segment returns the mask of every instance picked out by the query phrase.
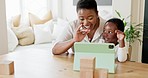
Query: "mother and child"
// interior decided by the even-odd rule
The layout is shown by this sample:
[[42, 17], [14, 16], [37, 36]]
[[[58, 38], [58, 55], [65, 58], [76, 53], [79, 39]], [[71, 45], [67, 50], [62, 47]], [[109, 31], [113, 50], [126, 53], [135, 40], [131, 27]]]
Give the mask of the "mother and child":
[[72, 22], [67, 26], [66, 27], [62, 34], [56, 39], [56, 42], [52, 49], [52, 53], [55, 55], [63, 54], [64, 53], [68, 51], [68, 49], [72, 48], [72, 51], [74, 47], [73, 47], [75, 42], [84, 42], [99, 43], [103, 43], [101, 42], [108, 43], [114, 43], [116, 47], [115, 46], [116, 52], [116, 57], [119, 62], [123, 62], [127, 60], [127, 55], [128, 53], [125, 47], [125, 43], [124, 40], [125, 36], [124, 31], [124, 25], [123, 21], [117, 18], [112, 18], [106, 21], [104, 20], [100, 17], [99, 16], [97, 8], [97, 4], [95, 0], [79, 0], [77, 4], [76, 9], [78, 19]]

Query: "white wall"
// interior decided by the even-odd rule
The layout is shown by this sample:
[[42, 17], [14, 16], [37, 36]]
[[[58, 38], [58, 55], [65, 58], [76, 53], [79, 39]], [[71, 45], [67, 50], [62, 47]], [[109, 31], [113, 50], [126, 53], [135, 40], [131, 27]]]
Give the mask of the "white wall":
[[70, 20], [70, 21], [76, 19], [77, 17], [76, 8], [77, 7], [73, 6], [73, 0], [61, 0], [63, 1], [62, 4], [62, 18]]
[[[113, 15], [116, 17], [117, 17], [117, 13], [116, 15], [115, 11], [116, 9], [119, 13], [120, 11], [120, 13], [122, 17], [126, 17], [130, 15], [131, 15], [131, 0], [112, 0], [113, 6], [113, 11], [114, 11]], [[130, 17], [129, 19], [126, 21], [130, 21]]]
[[5, 4], [5, 0], [0, 0], [0, 54], [3, 54], [8, 53], [8, 47], [7, 43], [8, 44], [7, 38], [7, 34], [6, 27], [7, 29], [6, 24], [6, 17]]
[[[137, 24], [145, 22], [144, 21], [144, 14], [145, 0], [132, 0], [132, 11], [131, 12], [133, 17], [131, 19], [132, 22]], [[134, 42], [132, 46], [133, 46], [132, 56], [133, 56], [132, 60], [136, 61], [141, 62], [142, 54], [142, 44], [140, 45], [139, 41], [135, 41], [137, 42]], [[143, 40], [143, 32], [141, 33], [142, 37], [139, 39]]]

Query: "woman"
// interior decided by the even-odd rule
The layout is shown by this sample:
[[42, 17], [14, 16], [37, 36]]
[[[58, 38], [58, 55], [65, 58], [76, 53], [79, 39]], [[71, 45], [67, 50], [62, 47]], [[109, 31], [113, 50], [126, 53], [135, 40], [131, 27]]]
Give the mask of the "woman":
[[52, 50], [53, 54], [62, 54], [66, 52], [67, 52], [67, 50], [71, 48], [73, 49], [73, 46], [75, 42], [91, 42], [95, 43], [99, 42], [99, 41], [101, 37], [101, 35], [103, 31], [104, 22], [101, 22], [104, 20], [100, 18], [99, 17], [97, 9], [97, 4], [95, 0], [79, 0], [77, 4], [77, 10], [76, 8], [78, 19], [79, 20], [76, 20], [69, 24], [70, 25], [66, 27], [63, 33], [59, 37], [56, 41], [56, 43], [53, 48]]
[[116, 50], [117, 54], [116, 52], [116, 58], [119, 60], [117, 61], [123, 62], [127, 60], [127, 49], [125, 48], [125, 44], [124, 40], [125, 36], [124, 31], [124, 25], [123, 21], [117, 18], [111, 18], [113, 19], [109, 19], [105, 24], [103, 31], [103, 38], [106, 44], [107, 43], [114, 43], [116, 46]]

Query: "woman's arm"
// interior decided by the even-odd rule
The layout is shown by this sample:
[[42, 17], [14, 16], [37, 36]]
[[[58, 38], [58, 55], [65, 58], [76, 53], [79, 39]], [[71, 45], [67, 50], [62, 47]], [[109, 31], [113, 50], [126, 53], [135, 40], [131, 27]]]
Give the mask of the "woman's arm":
[[52, 50], [52, 53], [55, 55], [63, 54], [64, 53], [70, 48], [74, 45], [75, 41], [73, 39], [68, 41], [62, 42], [60, 42], [56, 43]]
[[[80, 28], [84, 26], [81, 24], [80, 25], [76, 30], [75, 34], [73, 38], [69, 40], [64, 40], [59, 42], [55, 44], [52, 50], [52, 53], [56, 55], [65, 53], [67, 50], [73, 46], [75, 42], [79, 42], [83, 40], [86, 35], [90, 32], [90, 29], [82, 29]], [[64, 34], [63, 33], [64, 37], [64, 38], [68, 36]], [[70, 36], [71, 36], [71, 35], [70, 34]]]

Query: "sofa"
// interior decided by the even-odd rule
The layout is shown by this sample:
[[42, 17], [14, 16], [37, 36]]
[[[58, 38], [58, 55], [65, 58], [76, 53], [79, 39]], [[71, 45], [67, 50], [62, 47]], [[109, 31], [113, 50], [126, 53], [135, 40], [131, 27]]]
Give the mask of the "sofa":
[[60, 18], [53, 19], [52, 16], [51, 12], [47, 12], [47, 14], [45, 14], [45, 15], [42, 19], [31, 13], [27, 14], [29, 15], [29, 23], [30, 24], [26, 25], [21, 24], [20, 19], [21, 21], [21, 17], [20, 15], [14, 16], [9, 24], [7, 24], [8, 26], [7, 25], [8, 42], [8, 48], [9, 52], [21, 51], [25, 51], [27, 50], [31, 51], [32, 49], [41, 50], [46, 50], [50, 52], [52, 52], [48, 50], [52, 50], [51, 49], [53, 45], [55, 40], [58, 36], [63, 30], [64, 28], [68, 23], [69, 22], [65, 20]]

